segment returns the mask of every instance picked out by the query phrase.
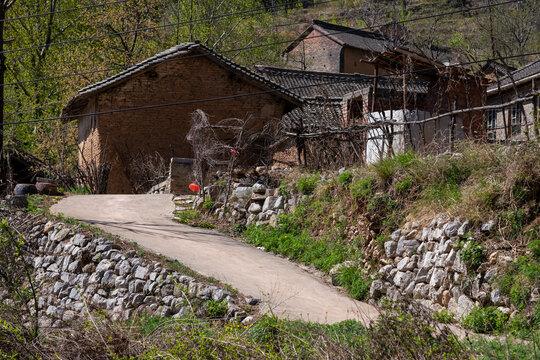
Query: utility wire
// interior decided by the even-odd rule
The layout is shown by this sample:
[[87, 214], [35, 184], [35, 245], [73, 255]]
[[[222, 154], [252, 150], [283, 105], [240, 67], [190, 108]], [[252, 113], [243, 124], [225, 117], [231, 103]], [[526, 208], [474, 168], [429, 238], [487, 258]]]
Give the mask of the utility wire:
[[[38, 49], [46, 47], [76, 43], [92, 40], [97, 40], [115, 36], [152, 30], [162, 29], [170, 27], [191, 24], [215, 20], [218, 19], [225, 18], [236, 15], [253, 14], [258, 12], [262, 12], [282, 7], [286, 7], [297, 4], [301, 4], [302, 0], [298, 1], [292, 2], [266, 7], [258, 8], [247, 10], [229, 13], [207, 17], [174, 23], [159, 25], [155, 26], [116, 32], [76, 39], [68, 40], [47, 44], [38, 45], [1, 51], [0, 54], [4, 54], [25, 51]], [[332, 2], [336, 0], [329, 0], [319, 3], [322, 4]], [[512, 0], [516, 2], [520, 0]]]
[[[116, 109], [90, 113], [75, 115], [70, 115], [62, 117], [56, 117], [41, 119], [36, 119], [27, 121], [9, 122], [0, 124], [2, 126], [34, 123], [59, 120], [71, 120], [77, 118], [88, 116], [103, 115], [130, 111], [145, 110], [164, 107], [193, 104], [218, 101], [250, 96], [253, 96], [279, 92], [283, 90], [292, 90], [339, 83], [354, 82], [359, 79], [352, 80], [334, 81], [325, 83], [313, 84], [285, 88], [280, 86], [280, 88], [255, 92], [246, 93], [203, 99], [198, 99], [160, 104], [150, 105], [120, 109]], [[385, 77], [396, 76], [419, 73], [433, 70], [450, 68], [482, 62], [499, 60], [534, 55], [540, 55], [540, 52], [531, 53], [507, 56], [481, 60], [471, 61], [446, 66], [426, 68], [399, 73], [378, 75], [378, 77]], [[372, 76], [366, 76], [367, 79], [375, 77]]]
[[108, 6], [126, 2], [131, 0], [120, 0], [104, 3], [95, 4], [86, 6], [57, 10], [43, 13], [33, 14], [18, 17], [10, 18], [0, 19], [0, 22], [6, 22], [6, 23], [18, 20], [22, 20], [32, 18], [45, 16], [72, 11], [89, 9], [94, 8]]
[[[309, 37], [311, 39], [352, 32], [359, 30], [368, 30], [374, 27], [379, 27], [394, 24], [424, 20], [428, 18], [433, 18], [440, 17], [466, 11], [472, 11], [489, 7], [504, 5], [521, 1], [522, 0], [511, 0], [504, 2], [495, 4], [479, 6], [479, 7], [463, 9], [426, 16], [395, 22], [389, 22], [384, 24], [371, 27], [366, 27], [358, 29], [354, 29], [331, 32], [327, 34], [322, 34]], [[75, 76], [82, 76], [102, 72], [106, 72], [118, 70], [124, 70], [136, 64], [126, 66], [102, 69], [96, 69], [83, 72], [73, 73], [49, 77], [35, 79], [9, 83], [4, 84], [0, 84], [0, 86], [12, 86], [26, 83], [30, 83], [65, 78]], [[238, 52], [271, 46], [280, 45], [291, 43], [291, 40], [284, 40], [232, 49], [220, 51], [220, 54], [224, 54], [234, 52]], [[206, 54], [199, 54], [195, 55], [187, 56], [180, 59], [168, 59], [161, 62], [176, 61], [183, 59], [187, 59], [195, 57], [206, 56]], [[332, 2], [333, 0], [326, 2]]]

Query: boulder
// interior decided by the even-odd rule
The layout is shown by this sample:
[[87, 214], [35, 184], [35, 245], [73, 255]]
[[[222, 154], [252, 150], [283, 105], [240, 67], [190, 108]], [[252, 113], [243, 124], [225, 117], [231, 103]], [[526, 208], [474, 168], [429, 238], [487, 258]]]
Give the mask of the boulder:
[[385, 253], [388, 258], [391, 258], [396, 256], [397, 244], [397, 242], [393, 241], [388, 241], [384, 243], [384, 245]]
[[262, 209], [261, 205], [255, 202], [254, 202], [249, 206], [248, 211], [249, 213], [253, 214], [257, 214], [261, 212], [262, 210]]
[[475, 306], [474, 302], [465, 295], [461, 295], [458, 299], [457, 304], [457, 312], [456, 314], [459, 319], [461, 319], [469, 314], [473, 310]]

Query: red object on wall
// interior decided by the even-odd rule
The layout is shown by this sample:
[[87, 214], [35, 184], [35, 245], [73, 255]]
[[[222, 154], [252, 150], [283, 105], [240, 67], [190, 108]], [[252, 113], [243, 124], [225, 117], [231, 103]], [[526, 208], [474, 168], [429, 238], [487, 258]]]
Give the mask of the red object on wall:
[[199, 192], [199, 190], [200, 190], [198, 185], [193, 183], [189, 185], [189, 189], [194, 192]]

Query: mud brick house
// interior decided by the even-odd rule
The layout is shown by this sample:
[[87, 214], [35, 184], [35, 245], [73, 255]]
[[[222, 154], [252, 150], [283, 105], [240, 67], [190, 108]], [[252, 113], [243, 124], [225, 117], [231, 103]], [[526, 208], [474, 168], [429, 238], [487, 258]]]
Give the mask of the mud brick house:
[[370, 75], [374, 74], [374, 66], [366, 61], [375, 55], [393, 48], [395, 44], [384, 36], [378, 33], [358, 30], [317, 20], [313, 20], [312, 24], [287, 47], [283, 53], [288, 68], [301, 70], [320, 71], [338, 73], [354, 73]]
[[107, 193], [132, 193], [130, 164], [139, 155], [159, 153], [166, 161], [172, 157], [193, 158], [192, 149], [185, 139], [190, 127], [192, 113], [198, 109], [205, 111], [213, 122], [229, 118], [252, 118], [255, 124], [261, 125], [270, 121], [280, 121], [283, 115], [301, 104], [301, 100], [292, 92], [214, 52], [201, 44], [191, 42], [175, 46], [111, 77], [82, 89], [70, 100], [63, 110], [62, 115], [66, 120], [78, 120], [78, 142], [80, 150], [79, 164], [109, 162], [111, 167], [107, 185]]
[[[375, 124], [384, 120], [391, 120], [396, 124], [387, 129], [375, 127], [365, 131], [362, 146], [356, 146], [351, 164], [357, 161], [374, 162], [390, 152], [399, 153], [410, 147], [417, 151], [443, 152], [449, 150], [455, 141], [464, 138], [478, 138], [484, 135], [483, 112], [464, 113], [458, 116], [444, 116], [422, 124], [417, 123], [457, 109], [464, 109], [481, 105], [484, 91], [482, 78], [468, 75], [465, 70], [448, 66], [402, 47], [397, 47], [392, 50], [384, 51], [366, 61], [377, 75], [373, 76], [368, 75], [288, 69], [258, 66], [255, 70], [269, 80], [289, 89], [304, 100], [304, 106], [295, 109], [284, 116], [284, 122], [290, 134], [340, 132], [346, 137], [347, 131], [352, 131], [360, 125]], [[316, 162], [318, 154], [314, 152], [303, 157], [308, 164], [310, 155]], [[297, 146], [302, 152], [304, 147], [300, 142]], [[392, 75], [407, 73], [409, 75]]]
[[496, 109], [490, 109], [486, 111], [486, 123], [487, 139], [494, 141], [517, 141], [531, 139], [540, 134], [540, 58], [518, 69], [513, 71], [509, 74], [490, 84], [487, 89], [487, 105], [507, 105]]

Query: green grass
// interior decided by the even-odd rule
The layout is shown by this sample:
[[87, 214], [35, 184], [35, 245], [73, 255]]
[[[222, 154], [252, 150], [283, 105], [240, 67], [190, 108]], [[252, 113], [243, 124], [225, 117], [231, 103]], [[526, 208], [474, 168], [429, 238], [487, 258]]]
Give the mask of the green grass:
[[462, 320], [465, 327], [478, 333], [499, 333], [505, 330], [509, 319], [508, 315], [502, 312], [492, 305], [484, 308], [478, 307], [474, 308], [469, 315], [468, 315]]
[[369, 291], [371, 283], [371, 279], [367, 276], [357, 267], [353, 266], [354, 267], [343, 267], [338, 271], [336, 275], [338, 283], [346, 289], [351, 296], [357, 300], [363, 301], [369, 294]]

